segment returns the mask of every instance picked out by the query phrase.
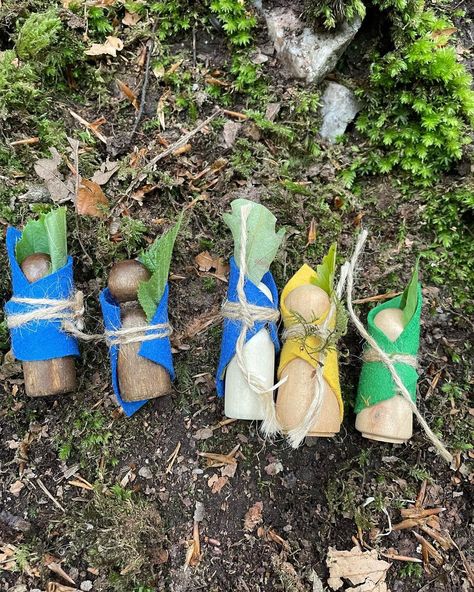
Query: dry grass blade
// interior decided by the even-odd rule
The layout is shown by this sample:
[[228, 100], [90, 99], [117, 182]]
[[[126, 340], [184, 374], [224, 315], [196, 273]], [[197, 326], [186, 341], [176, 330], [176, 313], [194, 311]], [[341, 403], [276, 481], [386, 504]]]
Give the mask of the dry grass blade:
[[65, 509], [64, 508], [60, 503], [48, 490], [40, 478], [39, 479], [38, 477], [37, 482], [40, 487], [47, 496], [54, 504], [57, 507], [64, 513], [65, 513]]
[[193, 567], [197, 566], [200, 562], [201, 558], [201, 550], [199, 528], [199, 523], [196, 521], [194, 521], [193, 530], [193, 539], [188, 542], [188, 548], [186, 554], [185, 564], [184, 568], [185, 570], [189, 567]]
[[93, 490], [93, 485], [78, 475], [76, 475], [76, 479], [74, 480], [68, 481], [68, 484], [74, 486], [88, 490]]
[[359, 299], [353, 300], [353, 304], [362, 304], [387, 300], [395, 297], [401, 294], [403, 292], [389, 292], [389, 293], [367, 297]]
[[419, 534], [414, 531], [413, 533], [416, 539], [421, 543], [423, 552], [426, 547], [426, 551], [429, 557], [433, 558], [433, 559], [438, 566], [444, 565], [444, 559], [442, 556], [429, 541]]
[[107, 139], [98, 129], [102, 124], [106, 122], [105, 118], [102, 117], [91, 123], [86, 120], [76, 113], [73, 110], [69, 109], [70, 114], [80, 123], [88, 129], [100, 140], [107, 145]]
[[448, 550], [453, 547], [451, 539], [444, 536], [432, 528], [425, 524], [420, 526], [420, 529], [427, 534], [437, 542], [444, 550]]
[[61, 562], [51, 555], [47, 554], [43, 559], [44, 564], [54, 573], [72, 585], [76, 584], [74, 580], [63, 570], [61, 566]]
[[415, 519], [406, 519], [401, 522], [392, 526], [392, 531], [397, 531], [407, 529], [411, 529], [420, 525], [420, 521]]
[[178, 442], [173, 452], [167, 460], [168, 464], [169, 463], [166, 469], [166, 474], [170, 474], [177, 458], [181, 447], [181, 442]]
[[238, 463], [235, 457], [241, 445], [236, 445], [227, 455], [225, 454], [206, 452], [198, 452], [198, 455], [202, 457], [207, 459], [207, 467], [219, 467], [227, 465], [234, 465]]
[[409, 508], [405, 509], [401, 509], [400, 514], [405, 518], [410, 518], [416, 520], [418, 520], [442, 513], [447, 508], [430, 508], [426, 509], [422, 508], [421, 509], [413, 508]]
[[31, 145], [36, 144], [40, 142], [40, 138], [38, 137], [32, 137], [28, 138], [14, 141], [8, 144], [12, 147], [23, 145]]

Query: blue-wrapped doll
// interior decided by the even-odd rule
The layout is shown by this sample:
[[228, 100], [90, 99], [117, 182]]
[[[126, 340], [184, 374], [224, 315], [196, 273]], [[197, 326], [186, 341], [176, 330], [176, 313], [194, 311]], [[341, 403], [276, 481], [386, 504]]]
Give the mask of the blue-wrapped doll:
[[102, 291], [100, 298], [109, 349], [112, 371], [112, 381], [116, 398], [127, 416], [131, 416], [150, 399], [165, 395], [172, 390], [171, 382], [174, 378], [174, 374], [170, 338], [171, 330], [168, 319], [168, 295], [169, 291], [167, 281], [173, 245], [181, 223], [181, 216], [176, 225], [161, 237], [146, 251], [142, 253], [138, 260], [128, 260], [119, 262], [112, 267], [108, 280], [108, 287]]

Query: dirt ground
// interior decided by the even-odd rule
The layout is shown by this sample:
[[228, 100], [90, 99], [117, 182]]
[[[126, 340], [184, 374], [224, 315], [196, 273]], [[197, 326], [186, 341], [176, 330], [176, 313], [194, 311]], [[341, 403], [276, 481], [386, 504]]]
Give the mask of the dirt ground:
[[[172, 56], [178, 72], [187, 73], [198, 111], [195, 120], [173, 100], [179, 89], [173, 82], [165, 129], [142, 126], [154, 118], [167, 86], [158, 76], [150, 79], [143, 119], [136, 135], [130, 140], [135, 114], [113, 81], [118, 77], [131, 88], [140, 89], [144, 69], [136, 61], [145, 39], [128, 43], [123, 60], [104, 58], [99, 65], [107, 92], [101, 97], [64, 92], [49, 107], [48, 118], [62, 120], [68, 136], [80, 138], [85, 129], [70, 115], [70, 109], [89, 122], [103, 115], [107, 121], [101, 128], [110, 143], [85, 140], [80, 157], [85, 178], [107, 159], [121, 162], [121, 170], [103, 188], [112, 208], [108, 218], [77, 217], [69, 202], [70, 253], [74, 256], [76, 285], [86, 296], [86, 331], [93, 333], [102, 329], [98, 297], [113, 261], [135, 255], [165, 229], [186, 206], [186, 224], [178, 238], [171, 268], [169, 309], [177, 377], [172, 395], [151, 401], [129, 420], [117, 408], [111, 385], [107, 351], [104, 345], [82, 344], [77, 367], [80, 385], [75, 394], [34, 400], [25, 396], [20, 364], [12, 360], [5, 342], [0, 359], [0, 544], [0, 590], [22, 591], [45, 590], [49, 581], [74, 586], [53, 570], [59, 565], [81, 590], [114, 591], [311, 591], [314, 571], [326, 587], [328, 548], [352, 549], [355, 538], [384, 553], [421, 559], [420, 545], [411, 528], [387, 533], [426, 483], [425, 508], [443, 508], [439, 523], [456, 544], [447, 550], [435, 545], [442, 557], [427, 570], [419, 563], [393, 560], [386, 579], [392, 592], [467, 592], [470, 588], [466, 567], [472, 543], [472, 490], [468, 478], [450, 469], [435, 453], [419, 426], [408, 444], [395, 446], [364, 440], [355, 429], [354, 400], [361, 363], [362, 341], [351, 326], [340, 342], [340, 374], [346, 410], [341, 432], [333, 438], [313, 440], [293, 451], [284, 439], [264, 442], [255, 423], [224, 421], [223, 402], [216, 397], [214, 382], [221, 334], [219, 308], [226, 294], [227, 280], [213, 270], [201, 271], [194, 258], [205, 250], [226, 262], [232, 253], [232, 239], [221, 218], [235, 197], [247, 197], [268, 206], [288, 233], [272, 269], [280, 289], [304, 261], [315, 266], [332, 242], [337, 240], [340, 264], [350, 254], [361, 225], [370, 233], [358, 276], [355, 299], [404, 289], [417, 256], [433, 239], [422, 223], [423, 195], [406, 194], [391, 178], [365, 178], [357, 192], [348, 191], [338, 180], [338, 173], [350, 157], [351, 147], [361, 141], [350, 127], [346, 144], [321, 144], [317, 154], [303, 156], [260, 129], [252, 122], [224, 114], [191, 139], [189, 151], [163, 159], [149, 178], [127, 195], [131, 174], [139, 174], [146, 162], [212, 113], [218, 101], [203, 92], [206, 77], [217, 77], [228, 55], [227, 43], [217, 30], [197, 30], [193, 59], [192, 31], [174, 41]], [[422, 266], [424, 296], [418, 408], [463, 464], [469, 462], [472, 431], [472, 317], [454, 304], [450, 286], [436, 286]], [[9, 222], [21, 227], [31, 214], [31, 200], [20, 196], [39, 181], [32, 166], [41, 149], [34, 145], [17, 148], [16, 159], [25, 166], [16, 178], [10, 171], [0, 179], [10, 193], [11, 219], [0, 218], [2, 240]], [[298, 142], [306, 127], [287, 107], [304, 86], [284, 78], [262, 24], [257, 41], [271, 85], [271, 103], [282, 106], [280, 122], [294, 125]], [[357, 83], [367, 34], [363, 29], [331, 78]], [[457, 23], [467, 65], [473, 66], [472, 10], [466, 2], [467, 16]], [[208, 467], [202, 452], [228, 454], [238, 446], [236, 467]], [[198, 528], [201, 546], [201, 560], [185, 569], [185, 562]], [[2, 304], [11, 294], [3, 247], [0, 261]], [[2, 133], [11, 141], [26, 136], [20, 121]], [[225, 109], [241, 114], [247, 105], [237, 93]], [[225, 138], [226, 123], [239, 123], [237, 140]], [[462, 169], [454, 171], [443, 183], [463, 183]], [[312, 218], [316, 223], [316, 241], [308, 245], [308, 231]], [[146, 231], [130, 230], [129, 220], [142, 221]], [[357, 310], [364, 319], [372, 304], [361, 304]], [[257, 522], [248, 529], [248, 514], [252, 507]], [[9, 48], [3, 17], [2, 50]]]

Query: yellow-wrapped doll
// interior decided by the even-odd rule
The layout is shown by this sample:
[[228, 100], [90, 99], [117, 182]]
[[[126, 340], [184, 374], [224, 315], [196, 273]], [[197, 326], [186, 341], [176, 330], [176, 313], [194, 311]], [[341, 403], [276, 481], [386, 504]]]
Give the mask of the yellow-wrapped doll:
[[340, 387], [336, 343], [337, 339], [345, 330], [345, 315], [341, 315], [341, 311], [333, 285], [335, 268], [336, 246], [333, 245], [316, 272], [308, 265], [304, 264], [285, 286], [281, 296], [280, 307], [285, 329], [283, 334], [284, 344], [281, 354], [278, 375], [279, 380], [287, 380], [279, 387], [276, 407], [277, 417], [283, 431], [288, 434], [291, 444], [296, 448], [306, 436], [332, 437], [339, 431], [343, 416], [343, 404]]

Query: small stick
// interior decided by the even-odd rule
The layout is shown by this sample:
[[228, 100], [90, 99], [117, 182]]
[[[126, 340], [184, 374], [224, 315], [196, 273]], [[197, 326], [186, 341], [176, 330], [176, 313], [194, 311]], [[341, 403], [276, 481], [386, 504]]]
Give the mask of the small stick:
[[29, 138], [28, 138], [11, 142], [8, 144], [12, 147], [23, 145], [30, 145], [34, 144], [39, 143], [40, 140], [39, 137], [31, 137]]
[[[140, 102], [140, 106], [136, 116], [134, 125], [130, 135], [129, 142], [130, 143], [137, 130], [142, 117], [144, 111], [147, 91], [148, 87], [151, 58], [154, 48], [154, 39], [153, 37], [147, 41], [147, 54], [144, 71], [144, 78], [142, 87], [141, 91]], [[156, 26], [156, 21], [152, 30], [152, 35], [154, 34]]]
[[38, 484], [43, 491], [60, 510], [64, 513], [66, 512], [64, 508], [59, 502], [48, 490], [40, 478], [38, 478], [37, 481]]
[[353, 304], [361, 304], [381, 301], [393, 298], [403, 293], [399, 291], [400, 292], [391, 292], [384, 294], [367, 297], [360, 299], [353, 300]]
[[222, 112], [227, 115], [231, 117], [242, 120], [247, 120], [249, 117], [246, 115], [242, 113], [234, 111], [223, 109]]
[[173, 452], [169, 458], [167, 459], [168, 465], [165, 472], [166, 474], [170, 474], [172, 470], [174, 464], [176, 460], [181, 447], [181, 442], [178, 442]]
[[100, 132], [89, 122], [73, 111], [73, 110], [69, 109], [70, 114], [80, 123], [83, 125], [93, 133], [99, 139], [104, 143], [107, 144], [107, 138]]

